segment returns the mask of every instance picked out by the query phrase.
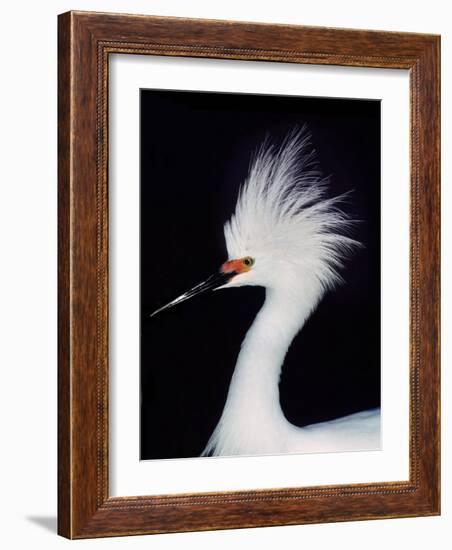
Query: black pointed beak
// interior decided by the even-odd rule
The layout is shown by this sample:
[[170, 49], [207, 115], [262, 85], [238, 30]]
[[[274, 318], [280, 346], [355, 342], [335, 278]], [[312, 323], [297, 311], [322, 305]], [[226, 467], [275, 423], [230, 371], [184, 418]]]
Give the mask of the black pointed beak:
[[165, 305], [159, 308], [148, 316], [153, 317], [158, 313], [175, 306], [191, 298], [207, 291], [213, 290], [222, 286], [228, 282], [235, 274], [230, 272], [226, 273], [221, 271], [212, 275], [204, 281]]

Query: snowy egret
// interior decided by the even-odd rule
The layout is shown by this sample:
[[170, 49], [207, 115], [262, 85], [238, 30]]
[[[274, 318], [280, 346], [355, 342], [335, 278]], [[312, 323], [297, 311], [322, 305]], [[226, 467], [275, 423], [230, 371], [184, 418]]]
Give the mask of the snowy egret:
[[240, 190], [234, 214], [223, 228], [228, 258], [214, 275], [156, 311], [154, 315], [206, 291], [252, 285], [265, 287], [265, 300], [241, 346], [222, 415], [202, 454], [218, 456], [343, 451], [378, 449], [380, 440], [380, 409], [372, 409], [329, 421], [301, 427], [294, 426], [284, 417], [279, 398], [279, 381], [284, 359], [291, 343], [326, 292], [341, 280], [339, 272], [345, 260], [360, 244], [346, 234], [353, 222], [339, 207], [344, 195], [327, 198], [328, 179], [320, 173], [308, 129], [302, 128], [290, 133], [279, 147], [264, 142], [252, 162], [248, 176]]

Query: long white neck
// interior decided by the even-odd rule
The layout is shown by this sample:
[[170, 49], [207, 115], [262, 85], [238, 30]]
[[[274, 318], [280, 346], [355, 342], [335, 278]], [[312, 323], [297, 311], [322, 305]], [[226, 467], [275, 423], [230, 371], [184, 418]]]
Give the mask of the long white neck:
[[280, 406], [279, 395], [279, 381], [284, 358], [293, 339], [303, 325], [315, 304], [311, 300], [307, 301], [283, 289], [267, 289], [265, 302], [243, 341], [231, 382], [223, 414], [203, 453], [217, 455], [249, 454], [273, 452], [284, 452], [284, 449], [274, 449], [275, 441], [284, 441], [285, 433], [293, 429], [284, 416]]

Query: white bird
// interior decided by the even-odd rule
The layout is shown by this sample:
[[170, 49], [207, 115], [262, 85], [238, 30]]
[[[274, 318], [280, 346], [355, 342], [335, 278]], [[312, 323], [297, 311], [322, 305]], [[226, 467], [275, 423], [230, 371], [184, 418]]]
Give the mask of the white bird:
[[228, 259], [216, 274], [153, 313], [164, 310], [207, 290], [251, 285], [265, 287], [265, 300], [241, 346], [222, 415], [202, 454], [212, 456], [326, 452], [379, 449], [380, 443], [380, 410], [375, 408], [330, 421], [299, 427], [293, 425], [284, 417], [279, 398], [279, 381], [284, 359], [291, 343], [326, 292], [342, 279], [338, 273], [344, 261], [359, 243], [346, 235], [352, 221], [338, 208], [343, 196], [326, 198], [327, 179], [319, 172], [309, 133], [305, 127], [290, 133], [278, 149], [264, 142], [253, 161], [247, 178], [240, 190], [234, 214], [224, 227]]

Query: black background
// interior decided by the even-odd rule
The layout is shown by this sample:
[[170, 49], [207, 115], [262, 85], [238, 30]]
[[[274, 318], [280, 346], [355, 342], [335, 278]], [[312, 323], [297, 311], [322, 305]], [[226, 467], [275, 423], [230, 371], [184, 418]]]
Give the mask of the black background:
[[141, 459], [198, 456], [202, 451], [221, 414], [240, 345], [264, 298], [264, 289], [255, 287], [222, 290], [202, 295], [149, 319], [146, 315], [206, 278], [226, 260], [223, 226], [234, 210], [238, 188], [247, 175], [250, 158], [267, 133], [276, 144], [296, 125], [308, 124], [323, 174], [331, 176], [330, 193], [334, 195], [354, 190], [344, 209], [354, 218], [362, 221], [354, 227], [353, 236], [365, 245], [351, 257], [342, 273], [346, 283], [327, 294], [292, 344], [284, 364], [280, 386], [280, 401], [286, 417], [298, 426], [330, 419], [380, 405], [380, 105], [379, 101], [233, 94], [141, 90]]

